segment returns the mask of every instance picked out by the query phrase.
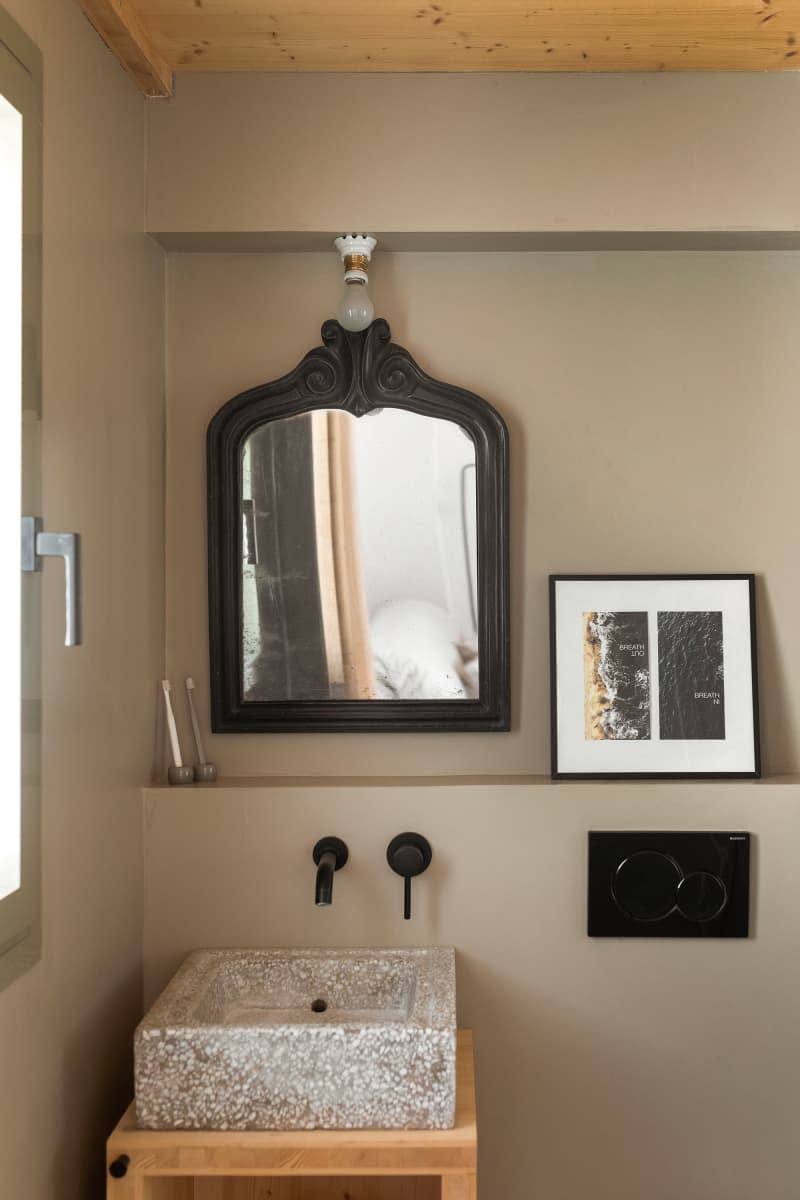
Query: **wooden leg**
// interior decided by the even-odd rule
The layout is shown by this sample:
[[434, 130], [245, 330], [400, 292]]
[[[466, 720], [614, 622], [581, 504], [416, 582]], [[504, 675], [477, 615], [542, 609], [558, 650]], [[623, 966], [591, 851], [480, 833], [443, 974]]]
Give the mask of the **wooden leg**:
[[477, 1200], [477, 1179], [474, 1173], [466, 1174], [450, 1174], [442, 1176], [441, 1200]]

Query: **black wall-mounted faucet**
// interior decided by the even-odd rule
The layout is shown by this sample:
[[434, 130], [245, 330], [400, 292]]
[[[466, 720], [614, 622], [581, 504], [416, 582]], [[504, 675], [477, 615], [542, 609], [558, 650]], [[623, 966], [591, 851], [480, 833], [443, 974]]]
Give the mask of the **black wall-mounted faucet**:
[[345, 865], [348, 859], [348, 847], [340, 838], [329, 836], [320, 839], [316, 844], [312, 852], [313, 860], [317, 866], [315, 894], [315, 904], [319, 907], [332, 906], [333, 878], [334, 872], [338, 870]]
[[408, 832], [395, 836], [387, 848], [387, 860], [391, 869], [404, 878], [404, 919], [408, 920], [411, 916], [411, 879], [425, 871], [431, 863], [432, 851], [429, 841], [423, 836], [413, 832]]

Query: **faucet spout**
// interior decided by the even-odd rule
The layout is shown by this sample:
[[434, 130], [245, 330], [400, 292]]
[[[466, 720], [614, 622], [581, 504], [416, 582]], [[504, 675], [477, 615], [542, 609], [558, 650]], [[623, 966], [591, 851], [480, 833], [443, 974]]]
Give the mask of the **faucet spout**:
[[315, 897], [315, 903], [318, 908], [332, 905], [333, 877], [336, 867], [336, 858], [333, 851], [327, 851], [320, 857], [317, 867]]
[[348, 848], [342, 840], [336, 837], [329, 836], [321, 839], [315, 845], [312, 853], [313, 859], [317, 867], [315, 893], [315, 904], [319, 907], [326, 907], [331, 905], [333, 901], [333, 877], [335, 872], [346, 864], [348, 857]]

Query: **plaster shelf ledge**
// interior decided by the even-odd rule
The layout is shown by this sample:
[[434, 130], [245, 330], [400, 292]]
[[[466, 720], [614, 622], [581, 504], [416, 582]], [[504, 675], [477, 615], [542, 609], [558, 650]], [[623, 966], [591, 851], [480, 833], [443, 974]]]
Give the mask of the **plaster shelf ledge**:
[[[800, 251], [800, 232], [799, 228], [786, 230], [764, 229], [693, 229], [486, 231], [482, 232], [452, 231], [404, 231], [375, 233], [382, 253], [409, 252], [514, 252], [647, 251]], [[337, 231], [257, 231], [149, 230], [149, 235], [168, 252], [185, 253], [281, 253], [330, 252]]]
[[299, 788], [310, 790], [318, 788], [343, 790], [389, 788], [483, 788], [492, 787], [565, 789], [570, 787], [591, 788], [601, 787], [622, 789], [660, 787], [684, 790], [700, 789], [705, 791], [716, 788], [730, 789], [784, 787], [800, 787], [800, 772], [765, 776], [760, 779], [732, 780], [728, 779], [606, 780], [599, 781], [567, 780], [552, 781], [548, 775], [508, 775], [390, 776], [234, 776], [220, 777], [215, 784], [195, 784], [175, 787], [160, 781], [145, 785], [144, 790], [149, 793], [171, 793], [178, 795], [191, 791], [272, 790]]

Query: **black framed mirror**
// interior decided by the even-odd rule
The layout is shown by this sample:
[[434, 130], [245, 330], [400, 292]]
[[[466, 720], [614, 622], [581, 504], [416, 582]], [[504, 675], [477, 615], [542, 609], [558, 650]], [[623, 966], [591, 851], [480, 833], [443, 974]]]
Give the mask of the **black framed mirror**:
[[500, 413], [478, 395], [428, 377], [405, 349], [392, 343], [388, 323], [378, 318], [364, 332], [348, 332], [332, 319], [322, 326], [322, 341], [288, 375], [235, 396], [216, 413], [207, 432], [209, 590], [212, 726], [215, 732], [503, 731], [509, 728], [508, 432]]

